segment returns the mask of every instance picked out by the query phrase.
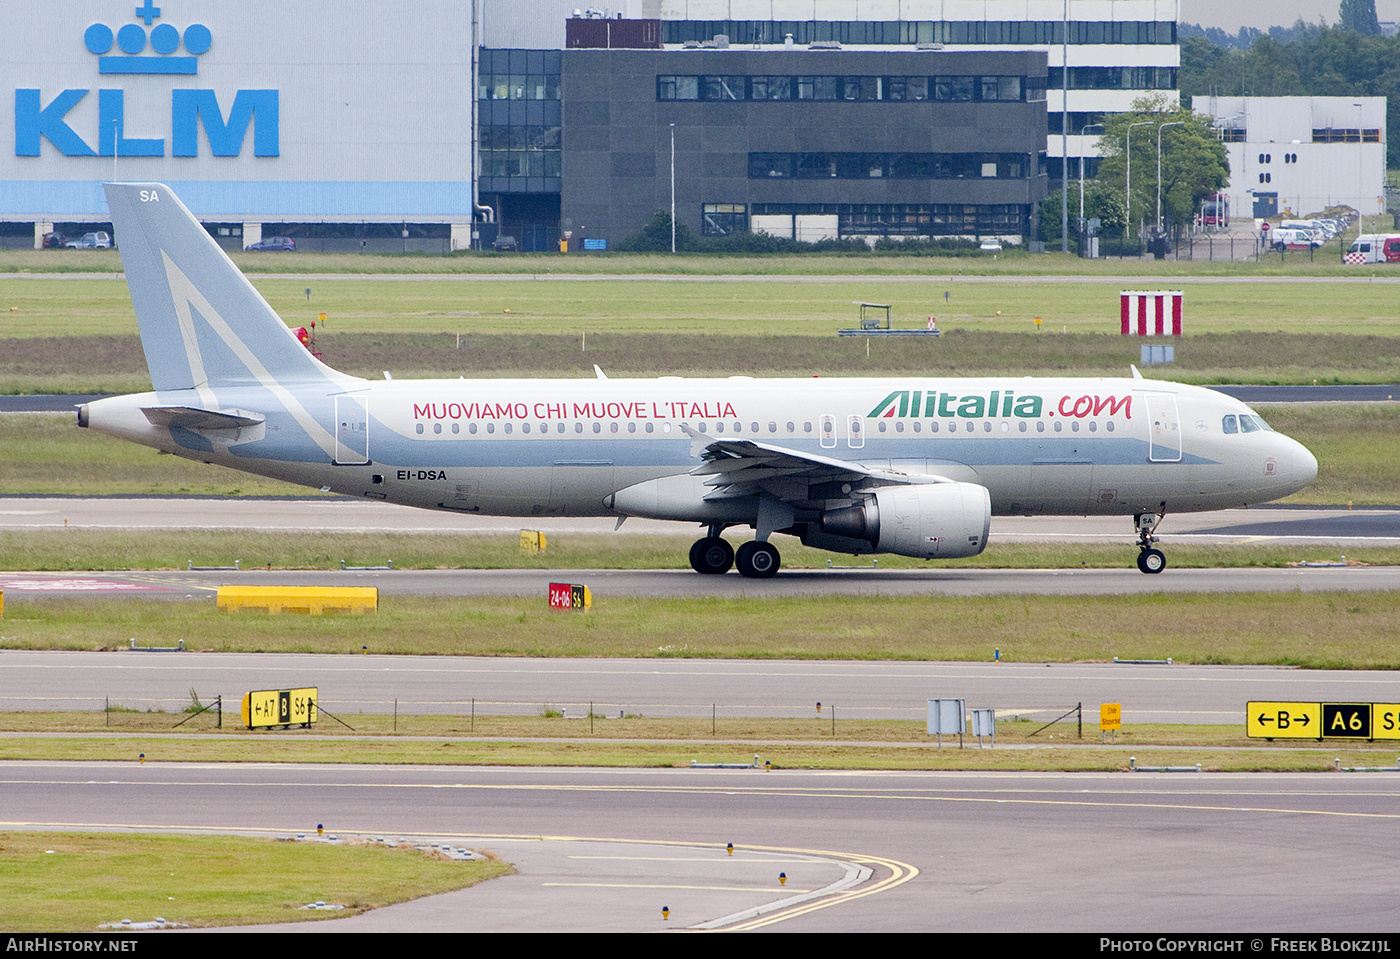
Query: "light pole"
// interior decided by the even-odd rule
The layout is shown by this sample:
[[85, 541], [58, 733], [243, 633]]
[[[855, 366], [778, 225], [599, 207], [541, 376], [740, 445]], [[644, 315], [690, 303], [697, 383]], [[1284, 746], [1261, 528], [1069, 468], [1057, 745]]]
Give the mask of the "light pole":
[[1128, 238], [1131, 225], [1131, 129], [1136, 126], [1143, 125], [1151, 125], [1154, 121], [1149, 120], [1130, 124], [1127, 129], [1125, 144], [1126, 161], [1125, 194], [1126, 207], [1125, 212], [1125, 229], [1124, 236], [1125, 242]]
[[1156, 227], [1158, 234], [1162, 232], [1161, 185], [1161, 156], [1162, 130], [1168, 127], [1180, 125], [1185, 125], [1185, 121], [1177, 121], [1163, 124], [1158, 127], [1157, 150], [1157, 208]]
[[675, 195], [675, 123], [670, 123], [670, 178], [671, 200], [670, 208], [671, 232], [671, 251], [674, 255], [676, 251]]
[[1364, 180], [1363, 166], [1364, 146], [1364, 127], [1362, 103], [1357, 102], [1352, 104], [1358, 109], [1358, 201], [1357, 205], [1358, 217], [1358, 241], [1364, 230], [1364, 213], [1362, 208], [1365, 195], [1363, 190]]
[[1079, 165], [1079, 227], [1082, 234], [1084, 226], [1084, 149], [1083, 137], [1087, 135], [1087, 130], [1096, 127], [1099, 134], [1104, 132], [1103, 124], [1099, 123], [1084, 124], [1081, 130], [1081, 138], [1080, 149], [1081, 153]]
[[1068, 0], [1064, 0], [1062, 18], [1062, 178], [1062, 252], [1068, 253], [1068, 196], [1067, 192], [1068, 180], [1068, 151], [1067, 146], [1068, 124], [1068, 74], [1069, 68], [1067, 52], [1068, 48]]

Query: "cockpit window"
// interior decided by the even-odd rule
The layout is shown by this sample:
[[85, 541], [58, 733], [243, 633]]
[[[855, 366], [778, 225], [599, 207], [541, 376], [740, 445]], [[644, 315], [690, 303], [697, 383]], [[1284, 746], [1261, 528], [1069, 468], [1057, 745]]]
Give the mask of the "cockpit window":
[[1233, 434], [1238, 432], [1237, 416], [1233, 414], [1226, 414], [1222, 420], [1222, 431], [1226, 434]]
[[1261, 427], [1254, 417], [1249, 415], [1242, 415], [1239, 417], [1240, 421], [1241, 432], [1252, 432], [1259, 431]]

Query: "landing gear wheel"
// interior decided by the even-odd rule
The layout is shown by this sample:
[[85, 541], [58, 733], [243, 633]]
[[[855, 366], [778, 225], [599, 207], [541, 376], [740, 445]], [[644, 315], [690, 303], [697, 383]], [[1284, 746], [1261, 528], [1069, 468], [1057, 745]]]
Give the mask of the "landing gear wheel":
[[741, 545], [736, 555], [736, 565], [741, 575], [751, 578], [772, 578], [780, 568], [780, 556], [778, 550], [768, 542], [751, 541]]
[[1151, 574], [1160, 573], [1166, 566], [1166, 560], [1163, 552], [1154, 548], [1142, 550], [1139, 555], [1137, 561], [1138, 568], [1144, 573]]
[[725, 540], [719, 537], [707, 537], [696, 541], [691, 548], [689, 556], [691, 566], [697, 572], [703, 574], [724, 574], [733, 566], [734, 558], [733, 547]]

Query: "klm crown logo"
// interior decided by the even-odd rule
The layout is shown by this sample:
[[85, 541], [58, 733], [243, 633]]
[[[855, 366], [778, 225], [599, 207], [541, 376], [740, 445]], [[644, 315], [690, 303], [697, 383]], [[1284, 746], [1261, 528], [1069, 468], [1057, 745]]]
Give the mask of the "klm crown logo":
[[[126, 90], [99, 88], [96, 126], [86, 139], [66, 121], [69, 114], [92, 90], [82, 88], [65, 89], [45, 102], [40, 89], [17, 88], [14, 107], [15, 157], [41, 157], [44, 140], [65, 157], [166, 157], [167, 138], [128, 136]], [[251, 127], [254, 157], [277, 157], [280, 152], [279, 90], [273, 89], [238, 89], [225, 115], [215, 90], [178, 86], [170, 91], [169, 157], [198, 157], [203, 139], [213, 157], [239, 157]], [[90, 25], [84, 32], [85, 47], [98, 58], [101, 75], [197, 75], [198, 57], [211, 50], [212, 33], [204, 24], [192, 24], [182, 32], [165, 22], [149, 29], [162, 13], [150, 0], [143, 0], [143, 6], [135, 8], [135, 18], [145, 23], [128, 23], [115, 32], [102, 23]], [[151, 94], [150, 81], [136, 81]], [[154, 119], [147, 113], [144, 124]]]
[[[153, 6], [152, 0], [144, 0], [144, 6], [135, 9], [136, 18], [144, 20], [145, 26], [135, 23], [125, 24], [115, 33], [106, 24], [96, 23], [88, 27], [84, 33], [84, 41], [88, 50], [99, 57], [100, 74], [118, 74], [197, 75], [197, 58], [208, 51], [212, 44], [212, 35], [208, 27], [195, 23], [185, 29], [183, 37], [177, 28], [167, 23], [157, 25], [147, 34], [146, 28], [161, 16], [161, 8]], [[175, 56], [182, 44], [188, 56]], [[156, 56], [143, 54], [148, 44]], [[111, 54], [114, 43], [120, 54]]]

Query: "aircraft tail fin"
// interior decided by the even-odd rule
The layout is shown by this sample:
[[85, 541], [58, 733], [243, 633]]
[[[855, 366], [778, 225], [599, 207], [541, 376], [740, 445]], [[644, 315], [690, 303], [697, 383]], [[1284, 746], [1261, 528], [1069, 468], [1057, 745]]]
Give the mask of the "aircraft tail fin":
[[356, 381], [329, 368], [314, 358], [172, 191], [161, 183], [106, 183], [104, 187], [153, 384], [156, 390], [204, 389], [244, 385], [269, 387], [286, 382], [317, 382], [341, 385]]

